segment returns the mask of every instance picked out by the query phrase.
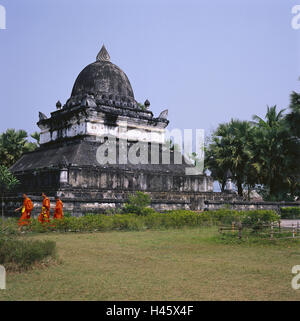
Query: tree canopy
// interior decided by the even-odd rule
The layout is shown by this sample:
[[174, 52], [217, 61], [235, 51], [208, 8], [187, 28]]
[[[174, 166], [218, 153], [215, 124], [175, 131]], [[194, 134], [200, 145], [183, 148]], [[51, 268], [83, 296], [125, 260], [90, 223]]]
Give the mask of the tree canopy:
[[294, 92], [291, 96], [291, 102], [288, 114], [284, 114], [285, 110], [277, 110], [276, 106], [268, 107], [264, 119], [255, 114], [252, 121], [248, 121], [232, 120], [228, 123], [220, 124], [210, 137], [206, 146], [206, 160], [205, 165], [207, 169], [211, 171], [212, 176], [220, 183], [222, 191], [224, 191], [229, 170], [240, 196], [243, 196], [243, 190], [258, 189], [265, 200], [293, 200], [300, 197], [300, 181], [299, 177], [300, 167], [300, 95]]
[[[20, 158], [23, 153], [28, 152], [35, 150], [39, 144], [28, 141], [28, 135], [26, 131], [22, 130], [9, 129], [0, 135], [0, 164], [5, 166], [9, 168]], [[35, 133], [31, 136], [39, 142], [39, 133]]]

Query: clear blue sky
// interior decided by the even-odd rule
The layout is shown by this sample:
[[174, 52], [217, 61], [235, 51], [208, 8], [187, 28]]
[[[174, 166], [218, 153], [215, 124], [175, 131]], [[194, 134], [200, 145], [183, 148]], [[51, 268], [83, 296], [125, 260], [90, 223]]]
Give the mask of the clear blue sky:
[[39, 110], [48, 115], [55, 110], [55, 103], [59, 98], [63, 103], [69, 98], [75, 78], [87, 64], [93, 62], [103, 43], [107, 46], [112, 61], [123, 69], [129, 77], [137, 100], [143, 102], [147, 97], [156, 116], [164, 109], [169, 109], [170, 128], [203, 128], [207, 131], [232, 118], [251, 119], [252, 114], [265, 115], [266, 105], [276, 104], [281, 108], [288, 107], [290, 91], [300, 89], [300, 72], [299, 53], [300, 31], [291, 28], [292, 7], [300, 1], [278, 0], [139, 0], [22, 0], [0, 0], [0, 4], [7, 8], [7, 30], [0, 30], [0, 104], [1, 108], [0, 133], [8, 128], [24, 129], [31, 133], [38, 129], [36, 125]]

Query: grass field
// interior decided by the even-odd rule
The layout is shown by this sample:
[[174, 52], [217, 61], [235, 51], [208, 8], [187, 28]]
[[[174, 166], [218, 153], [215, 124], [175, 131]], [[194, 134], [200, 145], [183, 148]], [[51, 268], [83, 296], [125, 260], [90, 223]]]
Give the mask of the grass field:
[[215, 240], [216, 228], [194, 228], [177, 230], [130, 232], [110, 232], [89, 234], [57, 233], [29, 236], [35, 239], [48, 239], [56, 241], [58, 254], [61, 262], [45, 268], [38, 268], [22, 273], [8, 273], [7, 278], [7, 290], [0, 290], [0, 300], [300, 300], [300, 290], [291, 289], [292, 267], [300, 264], [300, 245], [296, 243], [289, 244], [283, 243], [262, 245], [258, 244], [223, 244]]

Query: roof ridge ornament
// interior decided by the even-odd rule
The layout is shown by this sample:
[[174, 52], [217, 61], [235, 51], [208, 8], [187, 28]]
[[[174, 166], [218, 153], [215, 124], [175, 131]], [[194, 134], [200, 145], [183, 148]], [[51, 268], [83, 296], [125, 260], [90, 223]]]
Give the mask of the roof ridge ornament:
[[103, 43], [103, 45], [101, 49], [96, 58], [96, 61], [110, 61], [110, 56], [105, 47]]

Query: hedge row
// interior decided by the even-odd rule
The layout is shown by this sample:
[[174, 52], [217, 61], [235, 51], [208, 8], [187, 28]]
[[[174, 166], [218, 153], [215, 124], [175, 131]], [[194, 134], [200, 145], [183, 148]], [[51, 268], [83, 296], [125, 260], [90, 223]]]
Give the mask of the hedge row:
[[[245, 211], [224, 210], [208, 211], [200, 213], [190, 211], [180, 210], [170, 211], [166, 213], [160, 213], [149, 211], [149, 215], [125, 214], [118, 214], [110, 216], [103, 214], [90, 214], [80, 217], [66, 217], [62, 220], [56, 220], [46, 224], [41, 225], [37, 220], [32, 220], [32, 224], [27, 229], [36, 232], [58, 231], [61, 232], [84, 232], [121, 230], [130, 231], [139, 231], [149, 229], [165, 229], [172, 228], [193, 227], [210, 225], [229, 224], [233, 222], [241, 222], [245, 224], [268, 223], [280, 220], [279, 217], [274, 211], [267, 210]], [[16, 220], [7, 220], [5, 223], [7, 233], [11, 234], [16, 232]]]
[[280, 212], [281, 218], [286, 219], [300, 219], [300, 207], [282, 207], [280, 210]]

